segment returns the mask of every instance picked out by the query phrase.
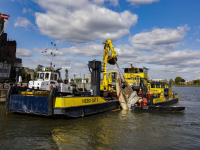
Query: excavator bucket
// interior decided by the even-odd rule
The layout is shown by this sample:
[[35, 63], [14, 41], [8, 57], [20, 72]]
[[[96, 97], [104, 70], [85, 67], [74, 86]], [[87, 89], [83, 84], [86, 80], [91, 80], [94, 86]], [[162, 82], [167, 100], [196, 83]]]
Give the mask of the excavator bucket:
[[107, 62], [111, 65], [115, 65], [117, 61], [117, 59], [118, 58], [109, 56], [108, 59], [109, 60]]

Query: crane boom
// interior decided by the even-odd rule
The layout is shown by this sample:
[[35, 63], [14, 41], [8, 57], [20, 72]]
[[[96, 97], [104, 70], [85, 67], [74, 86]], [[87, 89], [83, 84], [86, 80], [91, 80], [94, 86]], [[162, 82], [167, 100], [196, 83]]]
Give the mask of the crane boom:
[[103, 83], [102, 90], [107, 91], [108, 91], [108, 83], [106, 75], [107, 77], [107, 63], [109, 63], [111, 65], [115, 65], [117, 60], [116, 53], [115, 49], [114, 51], [114, 46], [112, 44], [111, 40], [107, 39], [103, 44], [105, 44], [104, 48], [103, 61]]

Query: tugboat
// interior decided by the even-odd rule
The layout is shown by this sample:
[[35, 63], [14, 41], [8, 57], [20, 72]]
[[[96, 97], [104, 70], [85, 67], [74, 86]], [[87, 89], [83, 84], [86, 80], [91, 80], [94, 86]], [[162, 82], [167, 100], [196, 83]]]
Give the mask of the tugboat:
[[167, 111], [174, 112], [178, 111], [182, 111], [186, 108], [185, 107], [175, 106], [168, 106], [166, 105], [171, 105], [177, 103], [178, 101], [178, 94], [173, 91], [172, 90], [170, 86], [166, 81], [162, 80], [148, 80], [148, 68], [142, 67], [144, 68], [134, 67], [131, 64], [131, 68], [124, 68], [124, 75], [121, 73], [118, 77], [116, 88], [120, 103], [123, 109], [130, 109], [136, 111], [163, 111], [161, 112]]
[[[101, 97], [100, 95], [101, 61], [89, 61], [88, 66], [91, 73], [91, 87], [90, 91], [82, 92], [81, 96], [77, 96], [73, 93], [73, 89], [69, 85], [68, 87], [64, 84], [55, 81], [56, 77], [60, 77], [59, 73], [55, 72], [50, 72], [46, 71], [42, 72], [38, 72], [38, 79], [28, 86], [30, 87], [22, 87], [10, 86], [10, 87], [7, 93], [6, 100], [6, 110], [9, 112], [28, 114], [37, 115], [57, 117], [59, 116], [64, 117], [81, 117], [98, 113], [118, 108], [120, 107], [117, 97]], [[45, 76], [48, 76], [48, 80], [45, 79]], [[32, 91], [29, 89], [33, 89]]]
[[52, 87], [56, 88], [58, 92], [63, 93], [73, 94], [72, 92], [73, 86], [70, 86], [70, 84], [67, 84], [67, 81], [64, 82], [62, 81], [60, 71], [63, 68], [59, 68], [55, 70], [53, 69], [47, 68], [43, 68], [43, 71], [41, 71], [37, 72], [37, 74], [36, 79], [29, 81], [28, 88], [27, 92], [28, 91], [38, 91], [36, 90], [45, 91], [50, 91], [51, 87]]
[[153, 100], [153, 104], [156, 105], [170, 105], [178, 102], [178, 94], [173, 91], [172, 90], [168, 82], [164, 80], [160, 79], [156, 79], [150, 80], [148, 78], [148, 72], [149, 68], [143, 67], [133, 67], [131, 63], [131, 67], [129, 68], [124, 68], [124, 78], [128, 85], [129, 84], [133, 90], [134, 91], [136, 91], [139, 96], [140, 91], [142, 93], [142, 97], [146, 97], [147, 98], [149, 103], [150, 103], [150, 98], [152, 94]]
[[162, 79], [153, 79], [148, 81], [148, 91], [147, 96], [149, 100], [151, 95], [152, 95], [153, 99], [152, 103], [155, 105], [171, 105], [177, 103], [178, 103], [178, 94], [173, 91], [172, 90], [170, 86], [171, 86], [168, 82]]

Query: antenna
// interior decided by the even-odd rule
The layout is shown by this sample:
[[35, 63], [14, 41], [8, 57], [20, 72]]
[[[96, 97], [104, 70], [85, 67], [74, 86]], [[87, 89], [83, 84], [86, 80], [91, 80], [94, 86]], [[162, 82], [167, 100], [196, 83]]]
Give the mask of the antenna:
[[132, 64], [135, 62], [127, 62], [130, 64], [131, 68], [134, 66]]
[[[55, 44], [52, 42], [51, 41], [52, 46], [52, 50], [51, 54], [52, 56], [52, 60], [50, 64], [52, 68], [54, 66], [55, 68], [55, 63], [53, 66], [53, 57], [57, 56], [53, 53], [54, 47], [57, 45]], [[58, 49], [57, 47], [56, 50]]]

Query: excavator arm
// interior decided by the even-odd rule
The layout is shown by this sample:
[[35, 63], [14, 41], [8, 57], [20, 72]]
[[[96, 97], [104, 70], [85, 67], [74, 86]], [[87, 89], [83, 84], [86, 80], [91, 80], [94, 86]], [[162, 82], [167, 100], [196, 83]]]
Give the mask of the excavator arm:
[[107, 63], [109, 63], [111, 65], [115, 65], [117, 60], [116, 53], [115, 49], [114, 51], [114, 46], [112, 44], [111, 40], [107, 39], [103, 44], [105, 44], [104, 48], [103, 61], [103, 83], [101, 89], [101, 90], [106, 91], [110, 90], [108, 89], [108, 85], [107, 77]]

